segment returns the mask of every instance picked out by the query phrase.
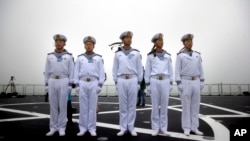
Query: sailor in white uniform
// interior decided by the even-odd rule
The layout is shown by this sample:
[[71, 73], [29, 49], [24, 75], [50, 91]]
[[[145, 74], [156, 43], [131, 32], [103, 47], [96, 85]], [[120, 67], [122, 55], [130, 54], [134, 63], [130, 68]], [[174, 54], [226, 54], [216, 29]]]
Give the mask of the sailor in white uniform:
[[184, 47], [177, 55], [175, 71], [175, 80], [177, 84], [181, 99], [182, 105], [182, 128], [184, 132], [185, 135], [189, 136], [191, 131], [198, 135], [203, 135], [203, 133], [202, 132], [198, 130], [199, 125], [199, 121], [200, 99], [201, 91], [204, 87], [204, 74], [202, 65], [202, 61], [200, 53], [192, 50], [193, 42], [193, 35], [191, 34], [186, 34], [180, 39], [183, 43]]
[[98, 95], [101, 91], [103, 84], [104, 83], [106, 79], [106, 75], [104, 70], [104, 66], [102, 56], [99, 55], [93, 52], [96, 42], [95, 38], [91, 36], [88, 36], [83, 39], [83, 44], [84, 42], [86, 52], [78, 56], [77, 60], [76, 61], [74, 72], [74, 80], [76, 87], [76, 91], [79, 92], [80, 113], [79, 120], [79, 130], [80, 130], [77, 136], [82, 136], [88, 131], [91, 135], [92, 136], [96, 136], [96, 107], [97, 103]]
[[163, 34], [161, 33], [157, 33], [159, 34], [154, 35], [151, 41], [155, 44], [154, 45], [150, 53], [148, 54], [146, 63], [145, 76], [145, 81], [147, 86], [147, 90], [151, 95], [152, 106], [151, 119], [152, 132], [152, 136], [156, 136], [159, 132], [161, 132], [165, 135], [170, 135], [167, 131], [168, 123], [168, 110], [167, 108], [169, 99], [169, 95], [172, 89], [173, 79], [173, 69], [172, 64], [171, 55], [164, 50], [163, 49]]
[[53, 38], [55, 40], [55, 44], [56, 48], [54, 52], [48, 54], [47, 57], [45, 69], [45, 91], [49, 93], [50, 113], [50, 131], [45, 135], [49, 136], [53, 136], [56, 131], [60, 131], [59, 132], [60, 137], [65, 135], [65, 131], [67, 120], [67, 107], [68, 93], [71, 91], [73, 82], [74, 64], [73, 58], [71, 54], [64, 49], [65, 44], [67, 40], [67, 39], [64, 35], [60, 34], [56, 34]]
[[117, 89], [119, 101], [119, 111], [120, 116], [119, 120], [120, 128], [120, 132], [116, 134], [118, 135], [116, 136], [123, 136], [126, 131], [130, 132], [132, 136], [137, 136], [137, 134], [135, 130], [134, 129], [134, 124], [136, 117], [136, 105], [137, 95], [143, 76], [143, 68], [141, 60], [141, 56], [139, 51], [131, 47], [133, 33], [130, 31], [125, 31], [127, 32], [123, 32], [120, 36], [121, 41], [122, 40], [124, 46], [120, 47], [119, 47], [114, 56], [113, 71], [113, 79], [115, 82]]

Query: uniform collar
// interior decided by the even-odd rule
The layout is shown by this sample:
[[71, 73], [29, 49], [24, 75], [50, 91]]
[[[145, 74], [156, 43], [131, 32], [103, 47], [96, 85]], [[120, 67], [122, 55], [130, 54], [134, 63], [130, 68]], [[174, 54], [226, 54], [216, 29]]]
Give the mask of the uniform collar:
[[121, 49], [125, 55], [128, 55], [133, 49], [132, 50], [131, 46], [129, 50], [125, 50], [124, 47], [121, 47]]
[[162, 58], [166, 53], [165, 49], [164, 51], [163, 49], [161, 53], [155, 52], [155, 53], [157, 57]]
[[82, 55], [84, 56], [88, 59], [91, 59], [95, 56], [97, 55], [93, 52], [94, 53], [90, 55], [86, 54], [86, 52]]
[[63, 56], [63, 55], [68, 53], [66, 49], [64, 49], [63, 52], [60, 53], [56, 52], [56, 49], [53, 54], [58, 58], [62, 58], [60, 57]]
[[184, 53], [189, 54], [187, 55], [192, 56], [193, 50], [190, 50], [184, 49], [183, 52]]

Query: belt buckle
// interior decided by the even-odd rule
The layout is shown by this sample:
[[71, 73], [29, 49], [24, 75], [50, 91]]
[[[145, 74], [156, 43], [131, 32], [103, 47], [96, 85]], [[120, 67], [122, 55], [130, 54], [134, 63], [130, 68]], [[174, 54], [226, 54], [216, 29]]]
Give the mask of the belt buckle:
[[92, 80], [90, 78], [86, 78], [86, 81], [89, 82]]
[[129, 79], [129, 75], [125, 75], [125, 79]]
[[57, 75], [56, 74], [55, 79], [60, 79], [60, 77], [61, 76]]
[[195, 80], [195, 77], [192, 77], [192, 80]]
[[159, 80], [163, 80], [163, 76], [159, 76], [158, 78]]

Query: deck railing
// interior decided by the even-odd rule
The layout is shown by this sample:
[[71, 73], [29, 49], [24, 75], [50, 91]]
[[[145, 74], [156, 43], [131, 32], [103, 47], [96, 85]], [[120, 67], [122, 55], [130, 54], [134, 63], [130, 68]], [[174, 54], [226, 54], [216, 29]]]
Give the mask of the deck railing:
[[[250, 84], [230, 84], [218, 83], [216, 84], [205, 84], [204, 88], [202, 92], [202, 95], [221, 95], [219, 96], [228, 95], [243, 95], [244, 92], [250, 92]], [[18, 92], [19, 95], [34, 95], [32, 96], [39, 95], [45, 95], [44, 87], [46, 87], [44, 85], [40, 84], [15, 84], [16, 92]], [[103, 87], [101, 93], [100, 92], [99, 96], [117, 96], [116, 87], [115, 85], [103, 85]], [[178, 96], [179, 94], [179, 92], [177, 88], [177, 85], [173, 85], [173, 90], [170, 95], [173, 96]], [[1, 92], [5, 92], [5, 90], [7, 86], [2, 84], [0, 87]], [[7, 93], [9, 93], [11, 88], [10, 87], [12, 86], [9, 86], [6, 92]], [[72, 91], [72, 95], [77, 95], [74, 89]]]

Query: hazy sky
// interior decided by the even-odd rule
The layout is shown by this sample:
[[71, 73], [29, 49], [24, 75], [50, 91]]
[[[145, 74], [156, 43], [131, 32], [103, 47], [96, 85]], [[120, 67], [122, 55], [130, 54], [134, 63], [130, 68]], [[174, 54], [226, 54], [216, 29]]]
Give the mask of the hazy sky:
[[201, 52], [205, 74], [206, 83], [250, 83], [250, 65], [249, 61], [250, 45], [250, 0], [0, 0], [0, 62], [1, 66], [0, 71], [0, 84], [5, 84], [10, 80], [10, 76], [15, 76], [15, 83], [24, 84], [44, 84], [44, 79], [43, 75], [45, 64], [46, 55], [54, 50], [54, 46], [53, 35], [57, 33], [63, 34], [69, 39], [65, 48], [72, 53], [75, 59], [80, 54], [84, 52], [83, 43], [82, 41], [85, 36], [90, 35], [94, 36], [97, 41], [95, 48], [95, 52], [102, 55], [105, 63], [105, 68], [108, 78], [106, 84], [113, 84], [112, 74], [112, 70], [114, 51], [110, 49], [108, 45], [119, 40], [119, 36], [123, 31], [130, 30], [134, 33], [132, 47], [141, 51], [143, 65], [145, 65], [147, 54], [153, 45], [151, 41], [152, 36], [160, 32], [164, 34], [164, 47], [168, 52], [172, 54], [173, 66], [175, 66], [176, 55], [183, 46], [180, 40], [183, 34], [190, 33], [194, 34], [194, 41], [193, 49]]

